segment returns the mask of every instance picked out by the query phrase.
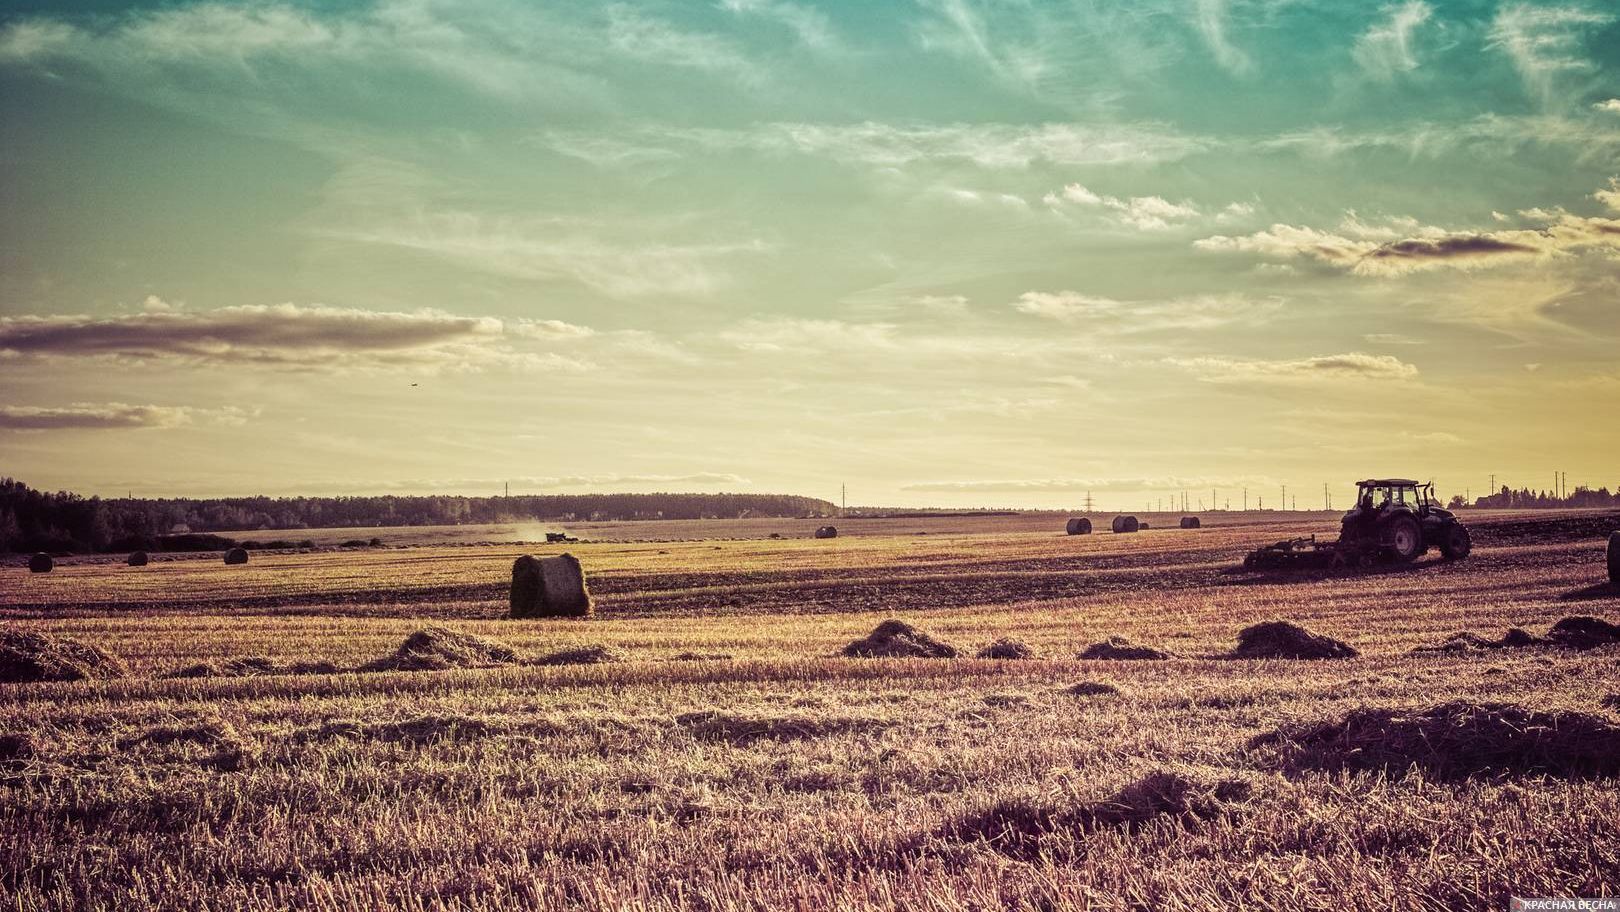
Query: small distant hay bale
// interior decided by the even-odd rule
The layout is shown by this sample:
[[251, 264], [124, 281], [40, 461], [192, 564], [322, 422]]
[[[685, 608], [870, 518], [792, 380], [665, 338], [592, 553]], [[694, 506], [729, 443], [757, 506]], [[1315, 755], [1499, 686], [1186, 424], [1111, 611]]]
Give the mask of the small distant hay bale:
[[602, 644], [590, 644], [575, 647], [565, 648], [535, 659], [533, 664], [550, 666], [598, 664], [622, 661], [625, 657], [623, 652], [613, 647]]
[[140, 567], [147, 566], [149, 562], [149, 555], [144, 551], [136, 551], [129, 554], [126, 561], [128, 566], [135, 567]]
[[850, 657], [906, 657], [929, 658], [957, 658], [959, 653], [955, 647], [937, 640], [920, 630], [900, 620], [890, 619], [881, 623], [867, 637], [853, 641], [844, 648], [843, 655]]
[[481, 668], [511, 665], [518, 661], [518, 655], [512, 647], [497, 640], [440, 627], [428, 627], [412, 633], [394, 654], [376, 660], [361, 667], [360, 671], [428, 671], [458, 668]]
[[1547, 636], [1547, 640], [1555, 645], [1580, 650], [1590, 649], [1620, 643], [1620, 626], [1598, 618], [1589, 616], [1570, 616], [1561, 619], [1553, 625]]
[[1149, 523], [1145, 521], [1138, 523], [1138, 530], [1141, 531], [1149, 530], [1151, 528]]
[[1237, 646], [1231, 657], [1242, 659], [1333, 659], [1352, 658], [1359, 655], [1358, 651], [1344, 642], [1312, 632], [1298, 625], [1284, 621], [1271, 621], [1250, 626], [1239, 633]]
[[1082, 681], [1066, 689], [1066, 693], [1079, 697], [1094, 697], [1119, 695], [1119, 688], [1109, 683], [1096, 681]]
[[1136, 517], [1126, 515], [1117, 516], [1112, 520], [1111, 527], [1112, 532], [1117, 533], [1133, 533], [1138, 531], [1143, 526]]
[[55, 563], [53, 557], [49, 554], [42, 551], [31, 556], [28, 563], [28, 566], [31, 573], [49, 573], [54, 569]]
[[223, 562], [228, 565], [240, 565], [248, 563], [249, 559], [249, 552], [244, 548], [239, 546], [231, 548], [224, 553]]
[[1075, 517], [1068, 519], [1066, 526], [1066, 534], [1071, 535], [1085, 535], [1092, 533], [1092, 524], [1090, 519], [1085, 517]]
[[1091, 645], [1079, 654], [1079, 659], [1106, 660], [1167, 660], [1175, 657], [1173, 653], [1134, 643], [1121, 636], [1111, 636], [1105, 640]]
[[127, 674], [126, 668], [118, 658], [94, 646], [66, 638], [12, 628], [0, 630], [0, 683], [22, 683], [122, 678]]
[[536, 558], [530, 555], [521, 556], [513, 563], [510, 596], [510, 618], [567, 617], [589, 617], [594, 607], [579, 560], [570, 554]]
[[1283, 727], [1252, 740], [1251, 747], [1275, 748], [1285, 769], [1372, 770], [1401, 774], [1415, 767], [1437, 779], [1459, 779], [1479, 775], [1516, 774], [1547, 774], [1567, 778], [1620, 775], [1620, 726], [1601, 716], [1575, 711], [1540, 711], [1514, 704], [1455, 701], [1423, 709], [1359, 708], [1335, 722]]
[[816, 529], [814, 533], [814, 538], [819, 539], [830, 539], [838, 537], [838, 531], [835, 526], [828, 525]]
[[1199, 529], [1202, 523], [1198, 517], [1190, 516], [1180, 518], [1179, 527], [1182, 529]]
[[1026, 644], [1018, 640], [1007, 638], [1000, 638], [978, 651], [977, 658], [984, 659], [1009, 660], [1021, 660], [1032, 659], [1036, 656], [1034, 650]]

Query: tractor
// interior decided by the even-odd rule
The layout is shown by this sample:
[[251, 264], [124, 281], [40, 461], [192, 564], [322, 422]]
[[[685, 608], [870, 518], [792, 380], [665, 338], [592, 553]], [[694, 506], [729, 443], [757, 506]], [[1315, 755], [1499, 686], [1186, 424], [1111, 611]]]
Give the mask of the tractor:
[[1250, 553], [1244, 560], [1244, 569], [1267, 569], [1304, 566], [1365, 567], [1380, 562], [1409, 562], [1436, 548], [1447, 561], [1466, 558], [1471, 551], [1471, 539], [1467, 529], [1451, 511], [1443, 509], [1433, 495], [1433, 485], [1406, 479], [1369, 479], [1358, 482], [1356, 506], [1342, 517], [1340, 538], [1336, 541], [1319, 541], [1313, 536], [1278, 542]]

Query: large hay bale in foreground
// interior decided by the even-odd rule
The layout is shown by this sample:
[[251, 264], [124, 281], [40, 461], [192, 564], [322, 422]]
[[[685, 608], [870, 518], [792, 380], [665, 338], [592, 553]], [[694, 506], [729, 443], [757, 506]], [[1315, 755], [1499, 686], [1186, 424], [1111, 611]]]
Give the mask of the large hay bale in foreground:
[[1123, 515], [1114, 517], [1111, 526], [1112, 533], [1135, 533], [1141, 528], [1141, 524], [1136, 517]]
[[493, 667], [514, 664], [518, 659], [516, 651], [504, 642], [442, 627], [429, 627], [411, 633], [395, 653], [362, 666], [360, 671], [420, 671]]
[[922, 631], [900, 620], [890, 619], [881, 623], [867, 637], [853, 641], [844, 648], [843, 655], [851, 657], [892, 657], [955, 658], [960, 654], [956, 648], [933, 638]]
[[1187, 516], [1180, 519], [1179, 525], [1181, 529], [1199, 529], [1201, 526], [1201, 522], [1198, 517]]
[[54, 559], [49, 553], [39, 552], [30, 557], [28, 565], [30, 572], [35, 573], [50, 573], [54, 568]]
[[819, 539], [830, 539], [838, 537], [838, 531], [835, 526], [828, 525], [816, 529], [814, 533], [814, 538]]
[[1111, 636], [1107, 639], [1091, 645], [1079, 654], [1079, 659], [1108, 660], [1164, 660], [1175, 657], [1172, 653], [1147, 646], [1134, 643], [1121, 636]]
[[1357, 657], [1360, 653], [1348, 644], [1326, 636], [1314, 633], [1298, 625], [1284, 621], [1272, 621], [1253, 625], [1240, 632], [1236, 649], [1232, 654], [1233, 658], [1250, 659], [1279, 658], [1284, 659], [1332, 659]]
[[539, 558], [528, 555], [521, 556], [513, 563], [510, 596], [510, 618], [565, 617], [588, 617], [592, 612], [594, 603], [588, 589], [580, 562], [570, 554], [564, 554]]
[[19, 683], [121, 678], [127, 673], [123, 663], [114, 656], [94, 646], [69, 639], [12, 628], [0, 629], [0, 682]]
[[1601, 716], [1575, 711], [1538, 711], [1514, 704], [1455, 701], [1425, 709], [1358, 708], [1336, 722], [1282, 728], [1251, 741], [1253, 747], [1276, 747], [1286, 769], [1375, 770], [1400, 775], [1415, 766], [1433, 778], [1454, 779], [1478, 775], [1515, 774], [1548, 774], [1564, 777], [1620, 775], [1620, 726]]
[[1607, 565], [1609, 580], [1612, 584], [1620, 586], [1620, 531], [1611, 532], [1607, 547]]
[[149, 554], [145, 551], [136, 551], [129, 554], [126, 561], [128, 566], [135, 567], [140, 567], [147, 566], [149, 562]]
[[984, 647], [976, 656], [981, 659], [1018, 660], [1032, 659], [1036, 656], [1034, 650], [1026, 644], [1018, 640], [1007, 638], [1001, 638]]
[[245, 548], [239, 547], [233, 547], [225, 552], [223, 558], [223, 562], [228, 565], [240, 565], [248, 563], [249, 559], [249, 553]]
[[1071, 535], [1083, 535], [1092, 533], [1092, 524], [1090, 518], [1080, 517], [1068, 519], [1066, 526], [1066, 534]]

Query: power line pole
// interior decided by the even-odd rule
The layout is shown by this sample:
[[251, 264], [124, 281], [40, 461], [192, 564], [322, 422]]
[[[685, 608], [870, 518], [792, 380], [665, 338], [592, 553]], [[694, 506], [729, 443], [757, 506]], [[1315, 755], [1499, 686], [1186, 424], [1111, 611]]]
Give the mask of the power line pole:
[[1288, 501], [1287, 495], [1286, 484], [1281, 485], [1281, 492], [1282, 496], [1280, 509], [1286, 510]]
[[1248, 508], [1247, 503], [1247, 489], [1245, 486], [1243, 489], [1243, 511], [1247, 512]]
[[847, 484], [841, 482], [841, 511], [847, 511]]

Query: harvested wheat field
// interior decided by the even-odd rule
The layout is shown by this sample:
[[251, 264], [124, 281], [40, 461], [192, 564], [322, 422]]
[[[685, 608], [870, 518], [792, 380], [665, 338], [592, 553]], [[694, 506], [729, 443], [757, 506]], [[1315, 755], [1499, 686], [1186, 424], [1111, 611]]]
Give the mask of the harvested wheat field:
[[[1576, 512], [1470, 516], [1474, 555], [1352, 574], [1233, 572], [1248, 548], [1290, 535], [1333, 531], [1326, 519], [1205, 519], [1201, 529], [1067, 536], [1061, 522], [915, 520], [905, 529], [840, 522], [840, 537], [460, 546], [256, 554], [248, 565], [226, 566], [215, 556], [129, 567], [122, 558], [60, 560], [50, 575], [0, 569], [0, 615], [17, 649], [99, 656], [122, 674], [0, 684], [0, 891], [6, 908], [33, 909], [909, 909], [1492, 909], [1518, 896], [1590, 896], [1620, 893], [1619, 640], [1620, 593], [1605, 582], [1604, 543], [1620, 516]], [[567, 549], [583, 563], [597, 607], [593, 619], [504, 620], [513, 558]], [[1239, 633], [1271, 621], [1267, 641], [1344, 644], [1274, 659], [1239, 645]], [[1078, 659], [1080, 652], [1117, 637], [1166, 657]], [[852, 649], [895, 633], [923, 649]]]

